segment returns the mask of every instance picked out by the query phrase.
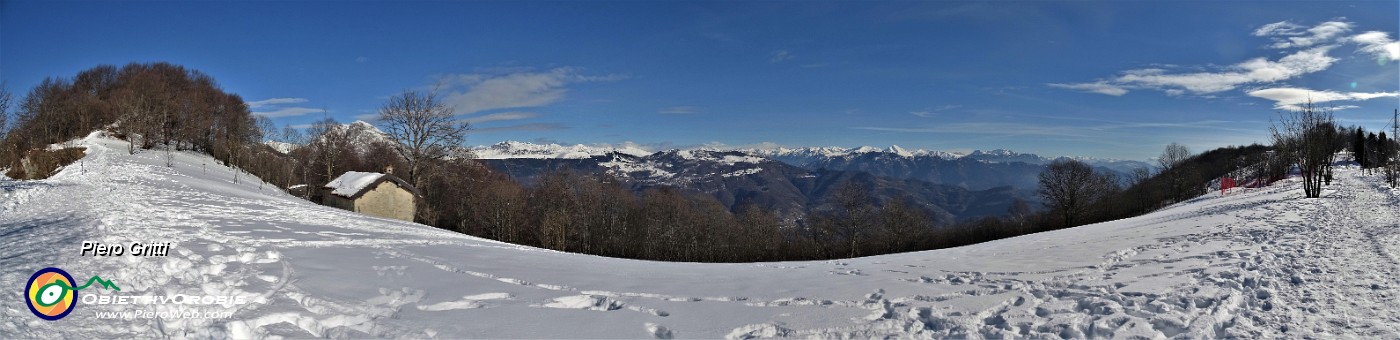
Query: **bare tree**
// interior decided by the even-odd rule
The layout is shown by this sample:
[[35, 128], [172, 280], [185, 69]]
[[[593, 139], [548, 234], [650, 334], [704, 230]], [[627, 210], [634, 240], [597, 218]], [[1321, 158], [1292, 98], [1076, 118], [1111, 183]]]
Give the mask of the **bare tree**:
[[1137, 168], [1133, 168], [1127, 175], [1128, 185], [1130, 187], [1141, 185], [1151, 178], [1151, 169], [1144, 167]]
[[1188, 169], [1179, 168], [1180, 165], [1192, 156], [1191, 152], [1184, 146], [1177, 143], [1172, 143], [1167, 145], [1158, 159], [1158, 164], [1160, 168], [1160, 174], [1164, 177], [1166, 181], [1173, 199], [1178, 200], [1184, 199], [1188, 191]]
[[476, 222], [483, 227], [490, 237], [503, 241], [513, 243], [519, 243], [526, 218], [526, 195], [524, 190], [518, 185], [507, 180], [497, 179], [488, 181], [484, 186], [484, 195], [487, 199], [482, 200], [478, 206]]
[[1332, 162], [1334, 154], [1337, 150], [1336, 143], [1337, 132], [1332, 112], [1314, 105], [1310, 101], [1300, 109], [1287, 114], [1280, 113], [1280, 120], [1274, 123], [1270, 128], [1273, 141], [1277, 150], [1290, 157], [1292, 162], [1298, 166], [1303, 175], [1305, 198], [1320, 198], [1324, 174]]
[[1381, 142], [1389, 144], [1387, 158], [1392, 160], [1385, 170], [1385, 177], [1388, 184], [1394, 189], [1400, 183], [1400, 109], [1396, 109], [1393, 113], [1391, 140]]
[[1044, 200], [1046, 205], [1060, 214], [1066, 227], [1073, 227], [1080, 218], [1087, 214], [1092, 206], [1099, 200], [1115, 190], [1116, 178], [1095, 173], [1091, 166], [1078, 160], [1068, 159], [1059, 159], [1049, 164], [1039, 177], [1040, 186], [1038, 193]]
[[255, 115], [255, 124], [263, 139], [257, 142], [264, 142], [275, 139], [279, 132], [275, 124], [270, 118], [260, 115]]
[[1158, 159], [1158, 166], [1164, 171], [1173, 168], [1191, 156], [1189, 149], [1184, 146], [1174, 142], [1166, 146], [1166, 147]]
[[466, 122], [458, 122], [453, 116], [453, 108], [440, 101], [435, 90], [424, 93], [413, 90], [406, 90], [400, 94], [392, 97], [379, 109], [380, 120], [383, 124], [389, 137], [398, 143], [397, 150], [409, 166], [407, 180], [416, 186], [426, 165], [431, 162], [445, 158], [461, 147], [469, 126]]
[[853, 180], [838, 187], [831, 197], [836, 206], [838, 215], [830, 225], [832, 234], [848, 244], [848, 257], [855, 257], [860, 255], [859, 250], [866, 238], [875, 231], [876, 209], [871, 203], [870, 188]]
[[[899, 252], [913, 250], [917, 242], [926, 237], [933, 228], [932, 219], [923, 211], [910, 205], [909, 200], [901, 195], [888, 202], [879, 210], [879, 219], [884, 229], [885, 249], [881, 252]], [[1015, 202], [1025, 204], [1018, 200]]]
[[290, 125], [286, 125], [277, 136], [281, 142], [299, 146], [303, 145], [307, 143], [304, 139], [302, 132], [298, 129], [295, 128]]
[[741, 234], [740, 250], [748, 252], [748, 258], [753, 260], [778, 258], [781, 254], [780, 250], [785, 242], [782, 231], [782, 225], [773, 211], [750, 204], [742, 208], [738, 220], [739, 228], [742, 228]]
[[11, 92], [9, 92], [5, 83], [0, 81], [0, 141], [6, 136], [6, 130], [9, 114], [8, 114], [13, 98]]
[[309, 130], [314, 157], [319, 161], [324, 168], [324, 180], [328, 182], [338, 176], [336, 169], [340, 167], [345, 157], [344, 152], [348, 147], [351, 140], [347, 129], [328, 116], [322, 120], [314, 123]]

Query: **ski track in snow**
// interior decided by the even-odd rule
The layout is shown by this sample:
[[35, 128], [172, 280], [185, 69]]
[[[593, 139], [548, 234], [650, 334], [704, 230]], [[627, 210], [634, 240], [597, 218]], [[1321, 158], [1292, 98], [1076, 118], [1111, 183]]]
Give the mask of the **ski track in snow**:
[[[868, 338], [872, 337], [1267, 338], [1400, 337], [1400, 312], [1394, 308], [1400, 276], [1400, 194], [1355, 169], [1343, 169], [1321, 199], [1303, 200], [1295, 180], [1268, 188], [1209, 194], [1141, 217], [951, 249], [831, 261], [731, 264], [666, 263], [602, 258], [506, 244], [412, 224], [364, 216], [300, 201], [247, 175], [237, 175], [204, 156], [177, 152], [175, 168], [164, 166], [164, 153], [148, 151], [128, 156], [123, 143], [95, 135], [79, 142], [89, 147], [87, 158], [48, 180], [0, 182], [0, 283], [19, 288], [36, 269], [55, 265], [78, 277], [100, 275], [122, 286], [119, 294], [89, 287], [80, 294], [164, 295], [183, 294], [248, 296], [251, 304], [226, 306], [170, 305], [140, 306], [153, 311], [235, 311], [229, 319], [97, 320], [94, 311], [121, 311], [131, 307], [82, 304], [67, 318], [53, 323], [33, 317], [23, 304], [22, 289], [7, 289], [0, 303], [0, 336], [27, 338], [196, 337], [205, 338], [336, 337], [756, 338], [761, 337]], [[80, 243], [174, 242], [169, 257], [78, 257]]]

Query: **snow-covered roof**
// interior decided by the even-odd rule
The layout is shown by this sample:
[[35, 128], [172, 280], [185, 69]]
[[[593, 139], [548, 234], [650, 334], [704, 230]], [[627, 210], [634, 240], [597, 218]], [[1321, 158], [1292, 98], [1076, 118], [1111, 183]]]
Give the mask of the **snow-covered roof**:
[[325, 188], [332, 189], [331, 193], [337, 195], [345, 197], [351, 197], [366, 189], [369, 186], [377, 182], [381, 178], [386, 174], [371, 172], [361, 172], [351, 171], [343, 174], [325, 185]]

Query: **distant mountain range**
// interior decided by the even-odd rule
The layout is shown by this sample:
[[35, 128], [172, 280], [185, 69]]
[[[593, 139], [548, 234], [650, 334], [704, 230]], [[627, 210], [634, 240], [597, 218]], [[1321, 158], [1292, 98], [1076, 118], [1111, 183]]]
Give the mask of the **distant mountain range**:
[[[750, 157], [758, 157], [777, 161], [809, 170], [820, 169], [867, 172], [879, 176], [921, 180], [979, 190], [1004, 186], [1033, 190], [1037, 185], [1038, 176], [1044, 165], [1062, 157], [1053, 158], [1001, 149], [986, 151], [978, 150], [966, 154], [950, 152], [906, 149], [896, 146], [880, 148], [866, 146], [855, 148], [836, 147], [708, 149], [691, 151], [735, 152]], [[655, 154], [634, 145], [618, 147], [604, 145], [600, 146], [543, 144], [516, 142], [512, 141], [477, 147], [473, 149], [479, 159], [582, 159], [617, 153], [641, 157]], [[1138, 161], [1084, 157], [1073, 157], [1093, 166], [1125, 174], [1135, 168], [1152, 167], [1147, 163]], [[676, 152], [681, 150], [671, 150], [658, 153]]]
[[[966, 153], [905, 149], [898, 146], [845, 148], [838, 147], [705, 149], [650, 151], [633, 144], [613, 145], [561, 145], [507, 141], [471, 149], [480, 162], [523, 182], [532, 183], [541, 175], [555, 169], [567, 169], [588, 173], [609, 173], [623, 180], [636, 191], [658, 186], [670, 186], [694, 193], [711, 195], [733, 211], [752, 203], [793, 219], [806, 212], [828, 208], [832, 193], [842, 185], [853, 182], [867, 186], [879, 204], [900, 196], [929, 212], [941, 223], [1004, 215], [1016, 201], [1038, 202], [1035, 192], [1043, 166], [1056, 159], [1001, 149]], [[365, 145], [386, 138], [382, 132], [369, 123], [357, 121], [340, 127], [351, 136], [352, 144]], [[1151, 166], [1144, 162], [1090, 158], [1075, 158], [1105, 170], [1127, 172], [1133, 168]], [[296, 146], [275, 144], [278, 150], [289, 150]]]
[[[971, 160], [986, 163], [1023, 163], [1037, 165], [1044, 165], [1061, 158], [1076, 159], [1098, 167], [1102, 167], [1125, 173], [1135, 168], [1152, 167], [1148, 163], [1140, 161], [1089, 157], [1048, 157], [1002, 149], [988, 150], [976, 150], [970, 153], [935, 151], [922, 149], [910, 150], [894, 145], [887, 148], [865, 146], [853, 148], [835, 147], [810, 147], [792, 148], [782, 147], [760, 148], [704, 148], [700, 150], [721, 151], [736, 151], [804, 167], [814, 164], [828, 163], [832, 159], [850, 159], [867, 157], [873, 154], [888, 157], [917, 158], [934, 158], [947, 161], [960, 160]], [[654, 153], [634, 144], [613, 145], [565, 145], [506, 141], [487, 146], [479, 146], [472, 148], [478, 159], [541, 158], [580, 159], [603, 155], [614, 152], [637, 156], [645, 156]]]
[[623, 180], [637, 190], [658, 186], [671, 186], [690, 192], [711, 195], [733, 211], [750, 204], [776, 211], [781, 217], [796, 218], [808, 211], [828, 208], [832, 193], [846, 183], [855, 182], [871, 189], [872, 196], [881, 204], [897, 197], [904, 197], [913, 204], [929, 212], [940, 223], [1004, 214], [1016, 199], [1026, 199], [1011, 187], [977, 190], [916, 180], [877, 176], [867, 172], [821, 169], [811, 170], [739, 151], [695, 150], [670, 150], [641, 156], [616, 152], [608, 152], [586, 158], [524, 158], [480, 159], [485, 164], [528, 183], [545, 173], [557, 169], [567, 169], [583, 172], [607, 172]]
[[[976, 151], [967, 154], [924, 150], [910, 150], [895, 146], [884, 148], [867, 147], [849, 148], [834, 147], [667, 150], [653, 153], [636, 146], [534, 144], [519, 142], [504, 142], [473, 148], [477, 157], [490, 166], [528, 183], [547, 171], [563, 168], [584, 172], [607, 172], [625, 180], [636, 189], [665, 185], [712, 195], [733, 210], [750, 202], [794, 217], [800, 212], [823, 209], [834, 189], [852, 180], [870, 188], [880, 202], [902, 195], [945, 222], [1003, 215], [1016, 200], [1038, 202], [1035, 192], [1043, 166], [1056, 159], [1006, 150]], [[1149, 166], [1146, 162], [1088, 158], [1077, 158], [1101, 169], [1122, 172]]]
[[502, 159], [523, 158], [546, 159], [581, 159], [605, 155], [609, 153], [619, 153], [637, 156], [644, 156], [653, 153], [633, 145], [625, 145], [620, 147], [602, 146], [588, 146], [580, 144], [571, 146], [567, 146], [555, 144], [539, 144], [511, 141], [507, 141], [488, 146], [479, 146], [471, 149], [478, 159]]

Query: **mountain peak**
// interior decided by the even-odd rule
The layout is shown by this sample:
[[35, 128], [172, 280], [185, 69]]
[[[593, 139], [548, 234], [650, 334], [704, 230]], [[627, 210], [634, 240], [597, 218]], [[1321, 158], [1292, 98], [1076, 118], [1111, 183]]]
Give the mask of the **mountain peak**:
[[861, 146], [861, 147], [851, 150], [850, 154], [851, 153], [868, 153], [883, 152], [884, 150], [875, 147], [867, 146]]
[[902, 148], [897, 145], [891, 145], [887, 151], [887, 152], [901, 156], [906, 157], [911, 157], [915, 155], [912, 153], [903, 148]]
[[991, 150], [976, 150], [972, 152], [969, 156], [998, 156], [1003, 157], [1012, 156], [1029, 155], [1020, 153], [1006, 149], [995, 149]]

